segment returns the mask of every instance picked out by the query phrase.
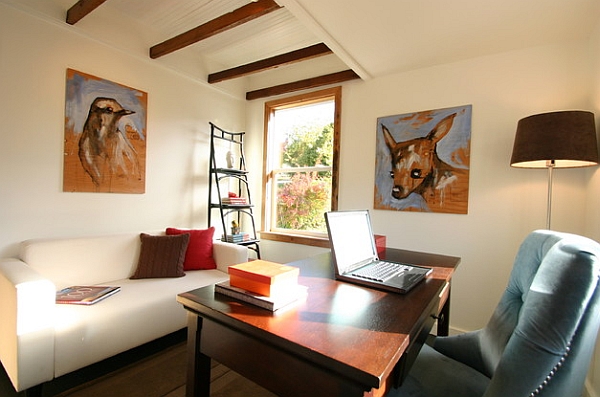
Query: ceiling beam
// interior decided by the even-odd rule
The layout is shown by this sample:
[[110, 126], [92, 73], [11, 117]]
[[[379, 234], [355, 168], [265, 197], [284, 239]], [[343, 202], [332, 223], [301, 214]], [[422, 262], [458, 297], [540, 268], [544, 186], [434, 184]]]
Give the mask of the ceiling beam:
[[352, 69], [343, 71], [298, 81], [252, 91], [246, 92], [246, 100], [250, 100], [272, 96], [293, 92], [305, 89], [313, 88], [360, 78]]
[[73, 25], [90, 13], [107, 0], [80, 0], [75, 4], [67, 11], [66, 22], [71, 25]]
[[212, 84], [222, 81], [235, 78], [242, 77], [249, 74], [255, 73], [306, 60], [333, 53], [324, 43], [320, 43], [305, 48], [257, 61], [208, 75], [208, 82]]
[[155, 59], [173, 52], [217, 34], [233, 28], [276, 10], [281, 7], [272, 0], [257, 0], [228, 13], [220, 16], [197, 27], [165, 41], [150, 48], [150, 58]]

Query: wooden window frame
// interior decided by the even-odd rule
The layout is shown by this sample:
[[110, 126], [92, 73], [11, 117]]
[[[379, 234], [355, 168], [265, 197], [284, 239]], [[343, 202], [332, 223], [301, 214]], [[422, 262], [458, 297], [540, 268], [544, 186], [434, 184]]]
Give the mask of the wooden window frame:
[[341, 127], [341, 109], [342, 99], [341, 94], [342, 90], [340, 86], [339, 86], [265, 102], [264, 122], [263, 161], [263, 185], [262, 196], [261, 229], [260, 235], [262, 239], [329, 248], [329, 242], [327, 237], [308, 234], [280, 232], [271, 231], [266, 219], [269, 214], [268, 204], [266, 199], [267, 195], [267, 182], [270, 178], [269, 174], [267, 158], [269, 150], [269, 123], [272, 116], [276, 110], [287, 107], [292, 107], [301, 103], [306, 104], [313, 102], [318, 102], [328, 98], [333, 98], [334, 102], [334, 118], [332, 176], [331, 199], [331, 210], [337, 210], [338, 206], [339, 178], [339, 162]]

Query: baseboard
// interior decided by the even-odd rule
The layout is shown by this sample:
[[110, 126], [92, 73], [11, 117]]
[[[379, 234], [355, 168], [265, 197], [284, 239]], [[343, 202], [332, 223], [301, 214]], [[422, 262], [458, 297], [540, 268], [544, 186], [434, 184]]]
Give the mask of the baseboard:
[[48, 382], [44, 383], [40, 389], [36, 392], [43, 397], [54, 396], [88, 381], [92, 380], [129, 365], [158, 352], [168, 347], [185, 341], [187, 337], [187, 328], [184, 328], [150, 342], [121, 353], [99, 362], [67, 374]]
[[593, 390], [592, 386], [587, 378], [584, 384], [584, 388], [583, 392], [582, 397], [598, 397], [598, 394]]
[[467, 332], [467, 331], [462, 329], [451, 327], [449, 327], [449, 334], [450, 336], [462, 334]]

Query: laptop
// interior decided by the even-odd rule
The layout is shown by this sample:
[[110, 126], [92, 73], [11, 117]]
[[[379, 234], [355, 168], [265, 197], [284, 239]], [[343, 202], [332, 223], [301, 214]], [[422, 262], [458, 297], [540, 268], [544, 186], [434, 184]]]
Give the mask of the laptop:
[[351, 211], [333, 211], [325, 213], [325, 217], [331, 248], [336, 279], [379, 289], [400, 293], [405, 293], [412, 289], [430, 273], [433, 269], [415, 265], [378, 259], [374, 236], [372, 230], [369, 213], [367, 210], [353, 210]]

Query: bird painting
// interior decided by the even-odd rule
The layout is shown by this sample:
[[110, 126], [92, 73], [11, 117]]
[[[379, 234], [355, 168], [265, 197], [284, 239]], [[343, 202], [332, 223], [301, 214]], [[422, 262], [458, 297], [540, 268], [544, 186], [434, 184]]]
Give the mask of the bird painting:
[[119, 122], [122, 117], [135, 113], [134, 111], [123, 108], [115, 98], [103, 97], [98, 97], [93, 100], [78, 143], [78, 154], [82, 167], [89, 176], [96, 187], [110, 183], [113, 177], [126, 178], [141, 178], [137, 154], [134, 148], [119, 127]]
[[146, 130], [147, 106], [148, 94], [144, 91], [72, 69], [67, 69], [65, 105], [65, 123], [63, 173], [63, 192], [115, 193], [143, 194], [145, 190], [146, 148], [147, 135]]

